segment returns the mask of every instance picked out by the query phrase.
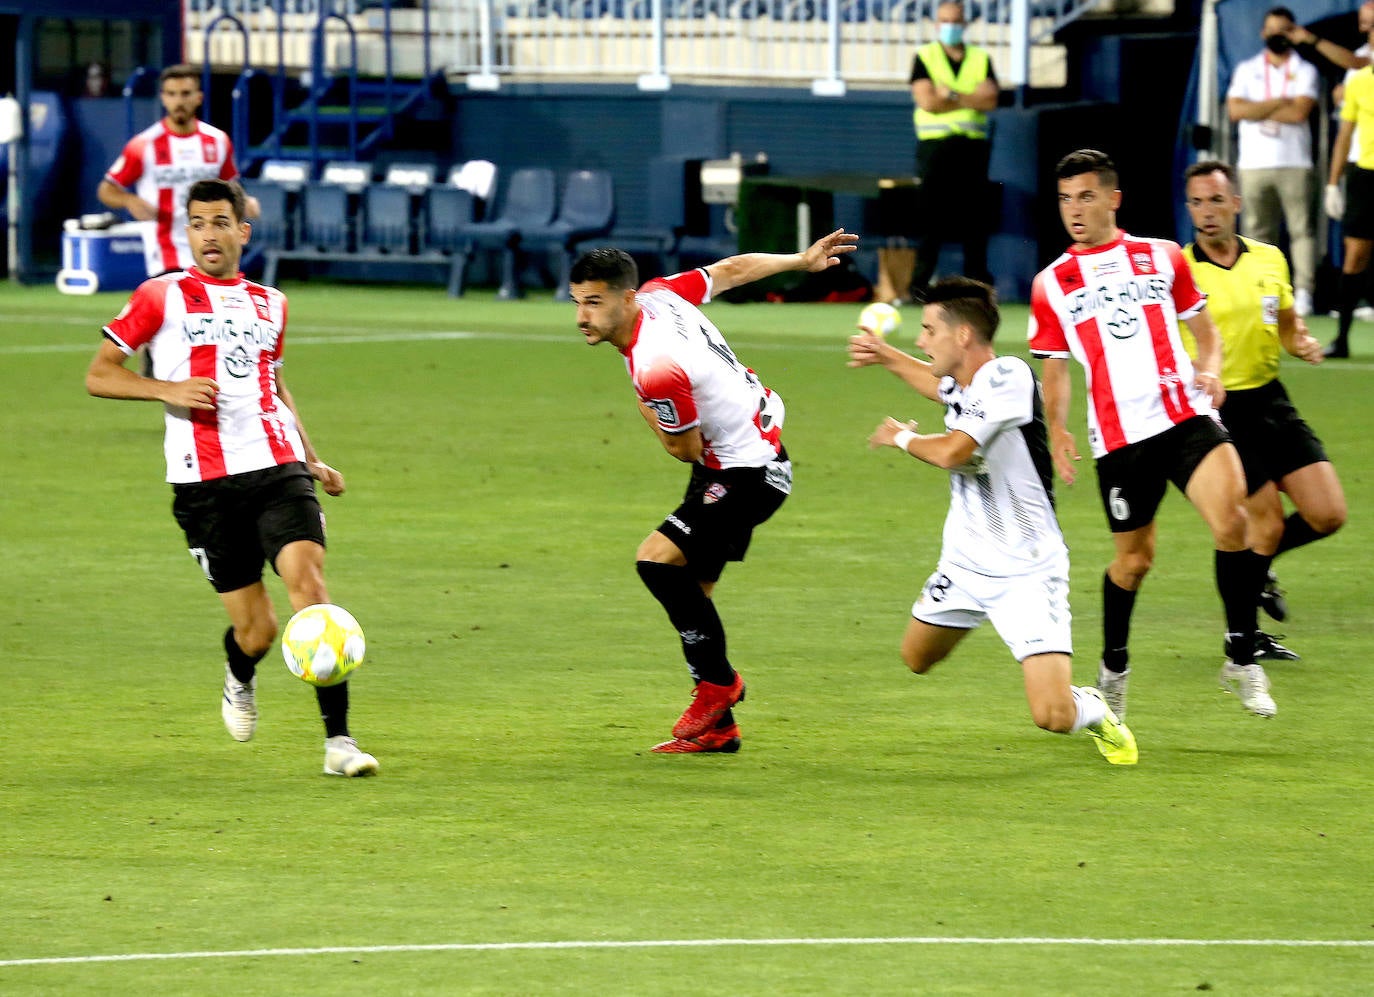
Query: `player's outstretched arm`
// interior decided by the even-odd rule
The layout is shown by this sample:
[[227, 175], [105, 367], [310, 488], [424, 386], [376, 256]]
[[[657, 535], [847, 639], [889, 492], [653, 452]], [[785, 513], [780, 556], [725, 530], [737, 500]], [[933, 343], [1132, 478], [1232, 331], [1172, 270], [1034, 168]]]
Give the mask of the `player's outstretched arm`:
[[794, 271], [819, 272], [839, 264], [842, 255], [853, 252], [857, 247], [858, 236], [839, 229], [816, 240], [805, 252], [788, 254], [748, 253], [729, 257], [712, 264], [706, 268], [712, 279], [712, 289], [714, 294], [783, 272]]
[[860, 327], [860, 332], [850, 338], [848, 347], [849, 359], [846, 365], [854, 368], [875, 365], [880, 365], [901, 379], [919, 393], [932, 400], [938, 401], [938, 389], [939, 379], [930, 371], [930, 364], [906, 353], [889, 344], [883, 339]]
[[1071, 394], [1071, 379], [1068, 360], [1061, 358], [1047, 358], [1042, 361], [1041, 379], [1049, 443], [1052, 459], [1062, 480], [1071, 485], [1076, 479], [1076, 463], [1081, 459], [1072, 433], [1067, 427], [1067, 417]]
[[279, 370], [277, 376], [277, 394], [281, 401], [293, 413], [305, 453], [306, 464], [312, 476], [319, 481], [326, 493], [332, 496], [339, 496], [346, 490], [345, 482], [341, 473], [322, 461], [314, 449], [302, 421], [293, 397], [282, 380]]
[[114, 399], [159, 401], [171, 406], [209, 411], [215, 408], [218, 385], [212, 378], [194, 377], [181, 381], [165, 381], [143, 376], [124, 366], [127, 356], [109, 340], [102, 342], [88, 368], [85, 380], [86, 389], [91, 396]]
[[940, 434], [921, 435], [916, 432], [918, 425], [914, 420], [904, 424], [888, 416], [875, 430], [868, 440], [870, 449], [892, 446], [922, 461], [947, 470], [962, 467], [967, 464], [976, 452], [978, 444], [971, 436], [959, 430], [948, 431]]

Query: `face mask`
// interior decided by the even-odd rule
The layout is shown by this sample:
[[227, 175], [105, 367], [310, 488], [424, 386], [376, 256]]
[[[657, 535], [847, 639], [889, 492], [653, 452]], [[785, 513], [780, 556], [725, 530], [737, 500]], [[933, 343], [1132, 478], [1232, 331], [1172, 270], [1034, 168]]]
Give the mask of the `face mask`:
[[938, 39], [943, 45], [956, 46], [963, 44], [964, 25], [951, 23], [941, 23], [938, 28]]
[[1268, 36], [1265, 40], [1265, 44], [1269, 51], [1277, 55], [1282, 55], [1287, 53], [1293, 45], [1286, 35], [1279, 34]]

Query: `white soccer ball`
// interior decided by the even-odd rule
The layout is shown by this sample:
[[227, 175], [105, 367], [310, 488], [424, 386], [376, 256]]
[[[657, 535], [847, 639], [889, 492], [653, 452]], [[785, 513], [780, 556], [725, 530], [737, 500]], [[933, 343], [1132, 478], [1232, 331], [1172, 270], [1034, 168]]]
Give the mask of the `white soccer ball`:
[[358, 621], [346, 610], [333, 604], [317, 604], [303, 608], [288, 621], [282, 633], [281, 648], [286, 665], [293, 674], [312, 685], [328, 686], [340, 683], [363, 662], [365, 651], [365, 639]]
[[858, 327], [880, 337], [886, 337], [896, 331], [901, 326], [901, 315], [897, 308], [889, 304], [881, 302], [874, 302], [864, 307], [860, 313], [858, 321]]

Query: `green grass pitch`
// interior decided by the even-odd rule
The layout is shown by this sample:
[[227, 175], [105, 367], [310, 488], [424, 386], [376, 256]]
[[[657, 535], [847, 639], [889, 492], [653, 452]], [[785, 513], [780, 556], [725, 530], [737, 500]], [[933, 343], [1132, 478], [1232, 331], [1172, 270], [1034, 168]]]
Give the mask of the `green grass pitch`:
[[[176, 531], [162, 469], [160, 408], [88, 398], [81, 381], [100, 329], [125, 296], [61, 297], [49, 288], [0, 287], [0, 547], [0, 745], [0, 992], [8, 994], [1165, 994], [1366, 994], [1374, 977], [1374, 740], [1370, 734], [1373, 333], [1357, 326], [1353, 361], [1312, 368], [1286, 361], [1284, 383], [1327, 445], [1347, 490], [1352, 518], [1342, 534], [1277, 562], [1292, 608], [1286, 640], [1304, 659], [1269, 667], [1279, 716], [1263, 722], [1217, 689], [1222, 627], [1207, 530], [1176, 492], [1161, 512], [1159, 556], [1134, 618], [1131, 723], [1142, 749], [1138, 768], [1110, 768], [1087, 739], [1041, 733], [1029, 720], [1017, 667], [988, 627], [928, 676], [909, 676], [896, 653], [910, 603], [936, 561], [947, 492], [945, 475], [864, 443], [884, 414], [939, 427], [940, 411], [879, 370], [847, 370], [842, 349], [859, 306], [713, 304], [711, 312], [740, 357], [786, 398], [797, 491], [716, 590], [734, 661], [750, 680], [738, 756], [653, 757], [690, 691], [674, 634], [632, 570], [634, 547], [679, 498], [687, 471], [660, 451], [638, 417], [619, 355], [581, 343], [570, 306], [543, 296], [507, 304], [479, 291], [452, 301], [436, 288], [293, 285], [285, 374], [321, 454], [348, 476], [348, 494], [326, 504], [331, 595], [364, 623], [371, 656], [353, 681], [353, 730], [383, 766], [376, 780], [325, 779], [314, 699], [273, 653], [261, 667], [257, 737], [233, 743], [218, 718], [223, 612]], [[1079, 485], [1059, 488], [1061, 518], [1072, 549], [1077, 681], [1091, 682], [1099, 649], [1098, 588], [1111, 546], [1087, 461]], [[1025, 307], [1006, 308], [1001, 348], [1024, 354]], [[1084, 449], [1081, 379], [1075, 374], [1077, 436]], [[908, 350], [919, 319], [908, 309], [900, 340]]]

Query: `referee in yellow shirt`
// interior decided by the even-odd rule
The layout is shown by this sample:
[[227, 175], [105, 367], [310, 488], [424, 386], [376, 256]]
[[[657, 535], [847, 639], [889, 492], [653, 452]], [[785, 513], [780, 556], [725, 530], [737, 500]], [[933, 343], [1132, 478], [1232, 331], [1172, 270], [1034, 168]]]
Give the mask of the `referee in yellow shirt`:
[[[1349, 356], [1349, 334], [1354, 311], [1365, 292], [1364, 272], [1374, 249], [1374, 67], [1367, 66], [1354, 74], [1345, 85], [1344, 99], [1340, 113], [1341, 123], [1331, 157], [1330, 171], [1324, 199], [1326, 212], [1331, 219], [1341, 221], [1344, 253], [1338, 296], [1338, 335], [1325, 351], [1328, 357], [1345, 358]], [[1350, 150], [1358, 135], [1357, 161], [1347, 166]], [[1344, 196], [1339, 185], [1343, 170], [1347, 181]]]
[[[1219, 413], [1240, 455], [1247, 479], [1248, 545], [1257, 556], [1256, 570], [1268, 575], [1260, 605], [1273, 619], [1284, 620], [1288, 609], [1269, 565], [1277, 555], [1334, 533], [1346, 521], [1346, 502], [1341, 485], [1320, 441], [1296, 411], [1278, 377], [1281, 350], [1315, 365], [1323, 360], [1323, 349], [1295, 312], [1288, 264], [1277, 247], [1239, 237], [1235, 228], [1242, 204], [1234, 168], [1221, 161], [1202, 161], [1185, 171], [1185, 198], [1196, 235], [1184, 251], [1198, 287], [1208, 295], [1207, 309], [1221, 334], [1223, 343], [1222, 383], [1227, 393]], [[1262, 633], [1256, 647], [1256, 658], [1295, 660], [1298, 656]], [[1286, 493], [1296, 510], [1285, 518], [1280, 492]]]

